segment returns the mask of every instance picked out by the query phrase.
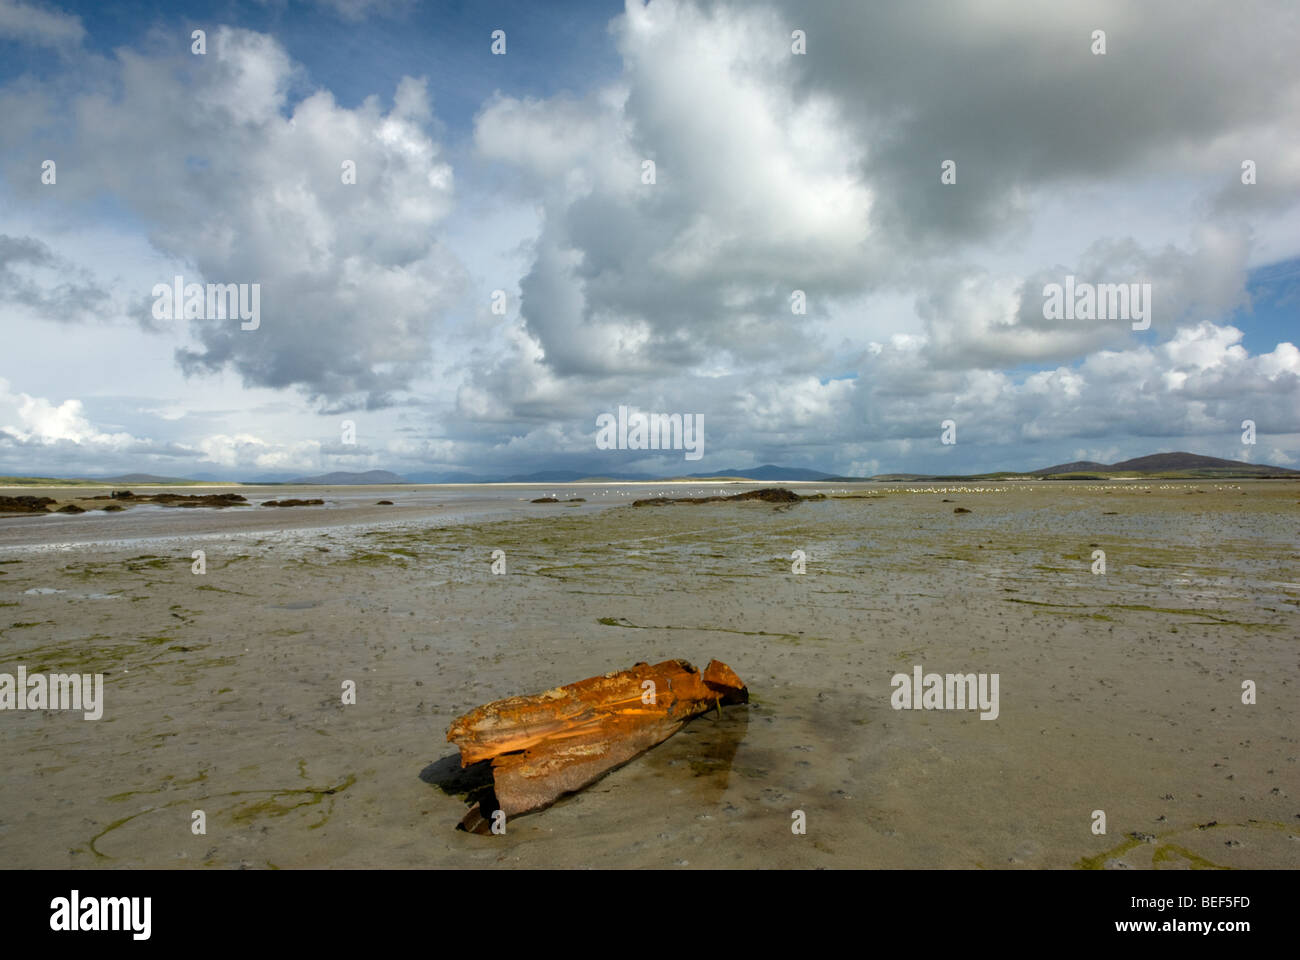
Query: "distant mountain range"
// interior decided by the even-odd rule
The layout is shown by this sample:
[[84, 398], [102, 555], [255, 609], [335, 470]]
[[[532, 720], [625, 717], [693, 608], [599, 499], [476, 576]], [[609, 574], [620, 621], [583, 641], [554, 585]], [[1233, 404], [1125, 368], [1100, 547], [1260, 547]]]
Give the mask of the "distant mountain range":
[[1283, 478], [1300, 478], [1300, 471], [1277, 466], [1256, 464], [1183, 452], [1153, 454], [1110, 464], [1091, 461], [1076, 461], [1029, 471], [999, 471], [970, 475], [934, 475], [905, 473], [881, 474], [870, 477], [823, 476], [818, 478], [833, 481], [956, 481], [1028, 478], [1057, 479], [1104, 479], [1129, 476], [1178, 479]]
[[1255, 464], [1182, 452], [1149, 455], [1108, 465], [1093, 461], [1076, 461], [1025, 472], [1002, 471], [973, 475], [936, 475], [902, 474], [877, 475], [869, 479], [877, 481], [960, 481], [1029, 478], [1052, 479], [1108, 479], [1120, 477], [1139, 477], [1162, 479], [1300, 478], [1300, 471], [1276, 466]]
[[1300, 476], [1300, 471], [1269, 465], [1261, 465], [1182, 452], [1146, 455], [1108, 465], [1090, 461], [1078, 461], [1032, 471], [1031, 475], [1056, 476], [1067, 474], [1137, 474], [1186, 472], [1209, 477], [1219, 474], [1237, 476]]
[[832, 478], [831, 474], [809, 469], [786, 467], [768, 464], [763, 466], [747, 468], [731, 468], [706, 472], [672, 476], [638, 473], [613, 473], [594, 475], [590, 473], [572, 470], [555, 470], [513, 475], [502, 478], [486, 479], [438, 481], [433, 482], [479, 482], [534, 483], [597, 482], [603, 481], [620, 482], [648, 482], [678, 479], [693, 479], [734, 478], [768, 481], [826, 480]]
[[131, 473], [112, 477], [96, 478], [83, 478], [93, 482], [102, 482], [108, 484], [183, 484], [193, 482], [182, 478], [167, 477], [142, 473]]
[[[945, 481], [1011, 479], [1103, 479], [1120, 476], [1197, 479], [1261, 478], [1299, 478], [1300, 471], [1277, 466], [1257, 464], [1181, 452], [1148, 455], [1111, 464], [1088, 461], [1075, 461], [1029, 471], [1000, 471], [973, 475], [881, 474], [869, 477], [835, 475], [815, 470], [769, 464], [673, 476], [658, 476], [640, 473], [616, 473], [596, 475], [573, 470], [552, 470], [501, 477], [487, 477], [450, 473], [420, 473], [403, 476], [382, 469], [363, 472], [333, 472], [313, 477], [290, 478], [286, 475], [261, 475], [242, 482], [252, 484], [339, 485], [386, 485], [414, 483], [552, 483], [593, 482], [647, 482], [677, 480], [737, 479], [771, 482], [822, 481], [836, 482]], [[206, 473], [192, 480], [139, 473], [99, 478], [38, 478], [2, 477], [0, 482], [34, 485], [44, 481], [62, 483], [88, 482], [109, 485], [142, 484], [184, 485], [199, 482], [226, 482]]]
[[741, 477], [754, 480], [815, 481], [834, 479], [834, 475], [810, 469], [786, 467], [769, 464], [752, 468], [733, 468], [705, 473], [698, 473], [686, 475], [692, 479], [700, 479], [718, 477]]

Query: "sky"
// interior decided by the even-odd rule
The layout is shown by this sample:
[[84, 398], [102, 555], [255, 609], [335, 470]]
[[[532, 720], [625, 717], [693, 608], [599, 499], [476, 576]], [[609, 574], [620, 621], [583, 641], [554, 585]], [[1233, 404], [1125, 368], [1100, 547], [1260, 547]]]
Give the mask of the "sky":
[[[105, 476], [136, 472], [205, 479], [277, 479], [377, 468], [432, 481], [556, 471], [680, 475], [774, 463], [841, 474], [986, 472], [1178, 450], [1300, 468], [1300, 7], [1288, 0], [1048, 3], [1008, 0], [838, 4], [794, 0], [506, 3], [399, 0], [226, 0], [217, 3], [0, 1], [0, 475]], [[694, 418], [704, 432], [699, 456], [601, 443], [597, 420], [620, 409]], [[256, 323], [206, 308], [167, 313], [158, 289], [184, 284], [235, 284], [259, 295]], [[1068, 281], [1074, 290], [1122, 283], [1134, 301], [1058, 315], [1045, 292]]]

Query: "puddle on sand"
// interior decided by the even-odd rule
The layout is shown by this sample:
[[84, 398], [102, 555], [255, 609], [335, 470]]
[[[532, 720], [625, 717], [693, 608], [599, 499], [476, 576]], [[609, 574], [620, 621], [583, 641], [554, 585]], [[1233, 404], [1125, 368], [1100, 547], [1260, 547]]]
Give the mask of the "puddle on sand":
[[122, 599], [122, 594], [93, 593], [85, 594], [68, 593], [68, 591], [55, 588], [41, 587], [24, 590], [24, 595], [39, 596], [66, 595], [71, 599], [89, 599], [93, 600]]
[[751, 710], [747, 704], [723, 707], [721, 719], [715, 710], [691, 720], [673, 736], [633, 761], [648, 773], [666, 780], [665, 788], [678, 787], [689, 790], [694, 797], [703, 803], [717, 805], [728, 787], [736, 751], [747, 735]]

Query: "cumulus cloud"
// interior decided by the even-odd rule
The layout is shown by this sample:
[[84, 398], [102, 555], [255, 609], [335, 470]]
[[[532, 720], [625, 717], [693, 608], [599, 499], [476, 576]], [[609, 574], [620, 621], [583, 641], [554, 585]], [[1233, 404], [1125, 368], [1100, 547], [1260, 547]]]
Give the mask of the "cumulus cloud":
[[[325, 443], [314, 439], [281, 440], [264, 438], [247, 432], [232, 435], [218, 432], [202, 435], [193, 444], [158, 440], [103, 425], [90, 416], [81, 399], [69, 398], [58, 402], [14, 390], [8, 381], [0, 377], [0, 460], [48, 470], [66, 470], [85, 475], [138, 470], [142, 464], [164, 470], [193, 471], [217, 466], [236, 470], [307, 471], [319, 468]], [[352, 460], [371, 463], [376, 454], [357, 456], [355, 448], [347, 452]], [[161, 419], [176, 418], [173, 411], [158, 411]]]
[[8, 381], [0, 377], [0, 432], [6, 435], [10, 443], [47, 445], [64, 442], [79, 445], [87, 445], [118, 451], [139, 443], [138, 439], [125, 432], [110, 433], [93, 426], [85, 416], [81, 400], [69, 399], [57, 404], [43, 398], [12, 391]]
[[[835, 97], [859, 135], [876, 145], [863, 170], [878, 187], [880, 221], [897, 241], [933, 247], [981, 240], [1031, 215], [1034, 190], [1071, 191], [1081, 182], [1127, 176], [1209, 174], [1215, 190], [1239, 180], [1240, 162], [1258, 147], [1273, 175], [1290, 184], [1271, 198], [1293, 206], [1300, 198], [1300, 131], [1292, 121], [1300, 105], [1300, 74], [1289, 52], [1300, 39], [1300, 25], [1284, 0], [1252, 0], [1230, 7], [1212, 3], [1163, 0], [1135, 5], [1118, 0], [1073, 4], [931, 0], [886, 6], [809, 4], [780, 0], [784, 24], [807, 31], [809, 55], [794, 58], [799, 91]], [[934, 190], [942, 158], [957, 162], [957, 189]], [[1092, 32], [1106, 31], [1107, 54], [1092, 54]]]
[[[1248, 302], [1246, 291], [1248, 237], [1243, 229], [1200, 228], [1192, 250], [1169, 245], [1157, 250], [1148, 250], [1132, 238], [1097, 240], [1084, 251], [1076, 265], [1045, 267], [1026, 277], [994, 276], [980, 270], [958, 269], [946, 276], [937, 270], [929, 293], [918, 300], [918, 313], [925, 321], [935, 366], [993, 368], [1029, 362], [1073, 360], [1103, 347], [1121, 347], [1132, 335], [1140, 305], [1141, 319], [1159, 334], [1168, 335], [1189, 322], [1225, 317]], [[1126, 309], [1107, 316], [1099, 305], [1096, 318], [1068, 319], [1047, 316], [1045, 291], [1049, 285], [1064, 286], [1068, 276], [1073, 284], [1097, 287], [1119, 285], [1124, 288]]]
[[[713, 0], [632, 0], [608, 26], [622, 69], [585, 90], [501, 89], [483, 101], [468, 131], [443, 131], [424, 81], [409, 78], [352, 108], [339, 105], [272, 36], [231, 28], [212, 29], [205, 59], [156, 42], [122, 50], [80, 84], [25, 81], [0, 91], [0, 156], [18, 198], [35, 201], [33, 169], [54, 150], [95, 170], [41, 198], [75, 214], [105, 192], [142, 224], [159, 254], [186, 265], [186, 281], [261, 283], [261, 328], [199, 318], [176, 357], [183, 372], [304, 395], [317, 413], [386, 408], [387, 428], [358, 450], [255, 424], [193, 427], [183, 445], [195, 459], [230, 469], [311, 469], [317, 461], [410, 470], [434, 462], [486, 474], [549, 467], [679, 473], [679, 458], [596, 455], [595, 416], [619, 406], [705, 415], [708, 468], [771, 460], [850, 472], [989, 468], [1076, 459], [1119, 459], [1166, 446], [1239, 456], [1240, 420], [1256, 419], [1264, 448], [1294, 458], [1300, 438], [1297, 347], [1249, 338], [1228, 319], [1248, 303], [1247, 280], [1261, 264], [1300, 256], [1300, 65], [1300, 23], [1283, 0], [1251, 0], [1234, 7], [1176, 0], [1082, 4], [932, 0], [890, 5]], [[1083, 283], [1151, 284], [1151, 329], [1137, 334], [1128, 317], [1057, 321], [1043, 314], [1043, 286], [1071, 275]], [[58, 303], [49, 272], [58, 248], [16, 228], [0, 251], [0, 288]], [[321, 0], [333, 17], [401, 13], [400, 3]], [[520, 272], [499, 256], [486, 278], [462, 265], [467, 252], [523, 250]], [[490, 315], [483, 304], [494, 287], [510, 291], [508, 315]], [[937, 444], [942, 419], [958, 420], [958, 446]], [[436, 369], [443, 408], [418, 395]], [[438, 347], [454, 335], [457, 362], [440, 363]], [[357, 184], [340, 183], [341, 161], [356, 161]], [[1107, 31], [1107, 54], [1092, 55], [1093, 29]], [[1258, 183], [1241, 183], [1241, 160], [1257, 163]], [[792, 30], [806, 31], [807, 55], [791, 53]], [[956, 183], [940, 182], [943, 161], [956, 163]]]
[[[942, 408], [978, 411], [987, 439], [1010, 442], [1115, 429], [1152, 434], [1095, 385], [1100, 357], [1142, 367], [1162, 403], [1157, 423], [1172, 436], [1223, 427], [1232, 416], [1193, 394], [1210, 386], [1186, 364], [1185, 351], [1206, 354], [1241, 378], [1237, 399], [1294, 389], [1265, 372], [1288, 369], [1288, 345], [1251, 359], [1222, 320], [1248, 301], [1244, 287], [1256, 236], [1247, 220], [1215, 214], [1214, 200], [1240, 172], [1231, 143], [1250, 140], [1285, 184], [1299, 153], [1300, 70], [1288, 61], [1278, 33], [1296, 35], [1296, 23], [1275, 3], [1256, 3], [1254, 21], [1222, 8], [1181, 4], [1074, 6], [927, 2], [889, 7], [632, 1], [610, 27], [624, 64], [620, 77], [584, 97], [492, 98], [477, 117], [474, 140], [480, 155], [515, 167], [520, 189], [545, 211], [507, 351], [476, 364], [458, 399], [462, 417], [527, 431], [529, 422], [575, 416], [573, 393], [652, 406], [657, 394], [712, 415], [718, 441], [742, 450], [807, 448], [809, 430], [828, 440], [815, 453], [848, 465], [854, 443], [929, 436]], [[1064, 322], [1043, 316], [1043, 286], [1070, 274], [1082, 282], [1151, 284], [1151, 336], [1136, 338], [1129, 317]], [[822, 338], [823, 323], [859, 297], [904, 292], [916, 301], [904, 333], [873, 347], [850, 335], [833, 349]], [[1153, 177], [1178, 184], [1170, 195], [1192, 218], [1178, 243], [1121, 214]], [[1075, 238], [1071, 261], [1046, 260], [1029, 249], [1006, 256], [1032, 229]], [[1269, 76], [1221, 53], [1229, 45], [1277, 68]], [[792, 316], [789, 297], [796, 288], [809, 293], [809, 316]], [[1061, 199], [1074, 192], [1093, 207], [1074, 219]], [[1280, 187], [1270, 194], [1275, 214], [1300, 198]], [[1113, 207], [1109, 232], [1096, 233], [1097, 203]], [[1091, 53], [1092, 30], [1107, 29], [1107, 55]], [[792, 56], [790, 34], [805, 30], [809, 54]], [[1027, 378], [1007, 370], [1025, 365], [1062, 364]], [[940, 184], [940, 164], [956, 161], [957, 184]], [[656, 184], [640, 181], [644, 160], [655, 161]]]
[[[373, 96], [353, 110], [339, 106], [328, 91], [319, 90], [291, 105], [288, 94], [298, 72], [284, 49], [270, 36], [224, 27], [211, 33], [207, 57], [119, 50], [114, 87], [86, 90], [73, 97], [66, 149], [95, 167], [96, 179], [62, 178], [54, 198], [69, 210], [90, 205], [97, 191], [107, 189], [148, 225], [157, 250], [194, 265], [185, 282], [260, 284], [261, 328], [241, 331], [238, 320], [191, 319], [197, 346], [178, 350], [177, 360], [190, 375], [234, 369], [247, 385], [297, 389], [334, 407], [382, 406], [429, 368], [439, 321], [463, 285], [463, 268], [435, 236], [453, 201], [453, 172], [430, 133], [435, 120], [424, 81], [402, 78], [388, 110]], [[14, 170], [34, 161], [32, 129], [16, 122], [0, 134]], [[152, 324], [145, 290], [136, 300], [143, 324]], [[343, 163], [355, 164], [355, 184], [343, 183]], [[31, 188], [15, 176], [15, 189], [30, 194]]]
[[[551, 369], [563, 376], [658, 375], [728, 355], [755, 360], [790, 351], [790, 295], [796, 287], [844, 288], [844, 274], [859, 265], [873, 196], [851, 169], [862, 148], [836, 131], [836, 106], [825, 98], [795, 102], [791, 89], [793, 74], [778, 23], [767, 9], [710, 14], [687, 5], [657, 3], [645, 8], [633, 4], [613, 28], [626, 68], [618, 83], [578, 104], [566, 96], [543, 102], [498, 97], [479, 115], [474, 137], [484, 157], [514, 162], [537, 184], [547, 211], [532, 269], [521, 283], [523, 321]], [[654, 162], [654, 184], [643, 183], [644, 162]]]
[[265, 470], [296, 469], [310, 468], [319, 463], [320, 443], [313, 441], [302, 441], [287, 444], [270, 442], [253, 434], [242, 433], [234, 435], [216, 434], [205, 437], [197, 444], [202, 455], [199, 461], [226, 467], [247, 469], [254, 468]]

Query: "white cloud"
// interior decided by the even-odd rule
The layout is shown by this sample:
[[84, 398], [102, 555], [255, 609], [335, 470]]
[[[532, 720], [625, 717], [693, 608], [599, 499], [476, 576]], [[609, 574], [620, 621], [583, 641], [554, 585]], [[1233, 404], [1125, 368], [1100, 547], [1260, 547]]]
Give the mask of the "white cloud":
[[[57, 355], [15, 337], [9, 377], [32, 396], [83, 398], [2, 408], [13, 433], [0, 455], [17, 464], [33, 450], [105, 449], [232, 471], [305, 472], [351, 465], [413, 471], [437, 464], [499, 474], [595, 461], [594, 416], [622, 404], [705, 415], [710, 467], [776, 460], [849, 472], [1041, 465], [1076, 458], [1112, 460], [1173, 446], [1235, 456], [1243, 417], [1260, 422], [1261, 450], [1300, 455], [1300, 352], [1290, 342], [1251, 352], [1235, 315], [1252, 266], [1299, 253], [1300, 71], [1292, 54], [1298, 22], [1279, 4], [1247, 0], [1244, 15], [1164, 0], [1096, 7], [951, 0], [880, 6], [632, 0], [610, 28], [623, 68], [594, 87], [543, 96], [507, 71], [467, 131], [443, 132], [425, 81], [408, 77], [349, 108], [318, 87], [277, 36], [213, 26], [207, 58], [129, 43], [77, 74], [15, 81], [0, 89], [0, 154], [16, 216], [0, 221], [0, 289], [8, 303], [2, 321], [49, 333], [56, 319], [147, 311], [148, 288], [180, 269], [190, 281], [261, 283], [262, 329], [203, 320], [122, 332], [91, 347], [67, 339]], [[1069, 273], [1088, 282], [1151, 282], [1152, 331], [1137, 336], [1127, 320], [1058, 322], [1043, 317], [1041, 287]], [[318, 6], [348, 19], [401, 11], [401, 4], [324, 0]], [[1114, 56], [1092, 59], [1085, 41], [1097, 16], [1111, 24]], [[336, 422], [345, 410], [365, 421], [363, 445], [340, 450]], [[53, 150], [62, 158], [57, 191], [30, 175]], [[1236, 182], [1240, 154], [1260, 161], [1256, 193]], [[604, 459], [606, 468], [661, 470], [667, 462]], [[939, 422], [958, 420], [958, 446], [938, 445]], [[790, 55], [792, 27], [808, 30], [809, 55]], [[491, 289], [509, 293], [506, 317], [486, 310]], [[957, 185], [939, 183], [940, 160], [958, 160]], [[356, 161], [357, 184], [340, 183], [341, 161]], [[808, 314], [790, 312], [794, 289], [807, 293]], [[641, 183], [643, 159], [655, 160], [657, 183]], [[95, 230], [119, 260], [83, 240]], [[121, 217], [99, 217], [105, 197]]]
[[[230, 321], [192, 320], [198, 346], [177, 355], [188, 374], [209, 374], [233, 368], [247, 385], [297, 389], [334, 406], [384, 405], [429, 369], [440, 321], [464, 290], [463, 266], [438, 241], [437, 228], [453, 207], [453, 174], [430, 130], [433, 118], [424, 81], [403, 77], [386, 112], [374, 96], [353, 110], [339, 106], [328, 91], [318, 91], [290, 107], [286, 94], [299, 70], [274, 37], [224, 26], [210, 33], [208, 56], [140, 54], [124, 48], [109, 68], [117, 89], [90, 79], [63, 114], [73, 116], [63, 166], [90, 165], [98, 176], [60, 179], [57, 191], [39, 196], [71, 217], [92, 206], [105, 188], [146, 225], [156, 249], [192, 264], [185, 281], [260, 284], [261, 329], [246, 332]], [[23, 113], [0, 134], [11, 167], [39, 166], [35, 115]], [[149, 289], [135, 291], [136, 314], [149, 326]], [[32, 202], [43, 187], [25, 176], [14, 184]], [[355, 163], [356, 184], [343, 183], [343, 162]], [[0, 91], [0, 109], [21, 95]], [[169, 131], [166, 136], [140, 136], [143, 129]]]
[[41, 46], [65, 49], [80, 45], [85, 34], [80, 18], [28, 3], [23, 3], [18, 0], [0, 0], [0, 37]]
[[272, 470], [310, 470], [320, 466], [321, 443], [314, 441], [302, 441], [286, 444], [269, 442], [251, 434], [226, 435], [218, 434], [205, 437], [197, 444], [202, 454], [201, 461], [229, 468]]
[[56, 404], [44, 398], [12, 392], [8, 381], [0, 377], [0, 430], [22, 443], [53, 444], [64, 441], [79, 445], [121, 450], [142, 441], [125, 432], [108, 433], [95, 427], [85, 418], [81, 400], [68, 399]]

